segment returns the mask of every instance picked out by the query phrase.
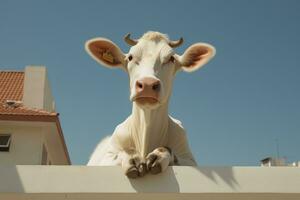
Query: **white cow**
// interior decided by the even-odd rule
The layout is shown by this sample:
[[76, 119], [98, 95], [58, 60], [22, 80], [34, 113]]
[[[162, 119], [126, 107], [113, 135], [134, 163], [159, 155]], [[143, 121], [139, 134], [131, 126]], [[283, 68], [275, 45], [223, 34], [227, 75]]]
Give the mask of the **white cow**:
[[215, 48], [209, 44], [201, 43], [197, 43], [191, 46], [181, 56], [174, 53], [174, 48], [182, 44], [183, 39], [176, 41], [170, 41], [167, 35], [156, 32], [147, 32], [138, 40], [130, 39], [130, 33], [124, 38], [127, 43], [132, 46], [128, 54], [124, 54], [116, 44], [109, 40], [104, 38], [95, 38], [86, 42], [86, 49], [90, 56], [96, 60], [100, 64], [110, 68], [120, 68], [128, 73], [130, 81], [130, 100], [133, 102], [132, 113], [124, 122], [117, 126], [112, 136], [106, 138], [102, 140], [94, 151], [87, 165], [121, 165], [124, 170], [126, 175], [130, 178], [134, 178], [143, 176], [148, 172], [155, 174], [162, 172], [170, 165], [197, 165], [190, 150], [186, 134], [181, 122], [168, 115], [168, 103], [171, 95], [172, 83], [176, 73], [181, 70], [189, 72], [195, 71], [208, 62], [215, 54]]

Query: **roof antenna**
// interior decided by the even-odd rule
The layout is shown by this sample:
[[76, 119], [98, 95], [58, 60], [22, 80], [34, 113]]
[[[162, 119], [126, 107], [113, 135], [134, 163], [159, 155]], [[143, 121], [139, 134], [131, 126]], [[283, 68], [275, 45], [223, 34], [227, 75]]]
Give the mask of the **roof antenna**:
[[277, 137], [275, 140], [276, 144], [276, 148], [277, 158], [279, 159], [280, 154], [279, 153], [279, 143]]

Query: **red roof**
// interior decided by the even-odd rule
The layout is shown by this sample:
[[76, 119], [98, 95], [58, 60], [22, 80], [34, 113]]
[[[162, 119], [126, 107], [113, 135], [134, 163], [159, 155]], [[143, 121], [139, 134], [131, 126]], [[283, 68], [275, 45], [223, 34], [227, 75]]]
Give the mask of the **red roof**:
[[0, 101], [1, 103], [6, 101], [7, 100], [14, 100], [21, 101], [23, 96], [24, 75], [24, 72], [12, 72], [0, 71]]
[[[17, 115], [40, 116], [56, 116], [59, 114], [55, 112], [49, 112], [39, 109], [30, 108], [26, 107], [22, 104], [23, 93], [24, 83], [24, 72], [10, 71], [0, 71], [0, 115]], [[15, 101], [16, 103], [12, 105], [9, 105], [8, 101]]]

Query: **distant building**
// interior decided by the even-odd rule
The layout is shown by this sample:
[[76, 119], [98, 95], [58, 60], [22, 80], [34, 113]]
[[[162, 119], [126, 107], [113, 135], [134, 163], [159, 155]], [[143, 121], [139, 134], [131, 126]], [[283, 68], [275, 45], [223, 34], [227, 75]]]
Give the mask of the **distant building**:
[[37, 165], [69, 165], [71, 164], [60, 123], [58, 114], [55, 110], [55, 106], [47, 76], [47, 71], [45, 67], [39, 67], [27, 66], [24, 72], [18, 71], [0, 71], [0, 164]]
[[265, 158], [260, 161], [261, 165], [261, 166], [265, 167], [280, 166], [287, 166], [296, 167], [300, 167], [300, 161], [298, 161], [291, 163], [286, 163], [286, 159], [284, 158], [280, 158], [268, 157], [266, 158]]
[[300, 161], [294, 161], [296, 162], [289, 163], [288, 166], [299, 167], [300, 167]]
[[267, 167], [276, 166], [283, 166], [287, 165], [285, 163], [285, 159], [283, 158], [278, 158], [268, 157], [263, 159], [259, 162], [261, 162], [261, 166]]

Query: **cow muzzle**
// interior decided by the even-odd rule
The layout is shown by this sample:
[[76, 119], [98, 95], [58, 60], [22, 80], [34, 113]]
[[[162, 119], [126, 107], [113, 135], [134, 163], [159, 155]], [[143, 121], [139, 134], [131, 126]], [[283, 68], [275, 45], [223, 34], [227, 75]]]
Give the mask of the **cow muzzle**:
[[135, 90], [136, 94], [133, 100], [142, 105], [147, 104], [155, 104], [159, 102], [159, 95], [161, 88], [161, 84], [159, 80], [154, 78], [150, 78], [146, 77], [148, 78], [143, 78], [136, 81], [135, 86]]

